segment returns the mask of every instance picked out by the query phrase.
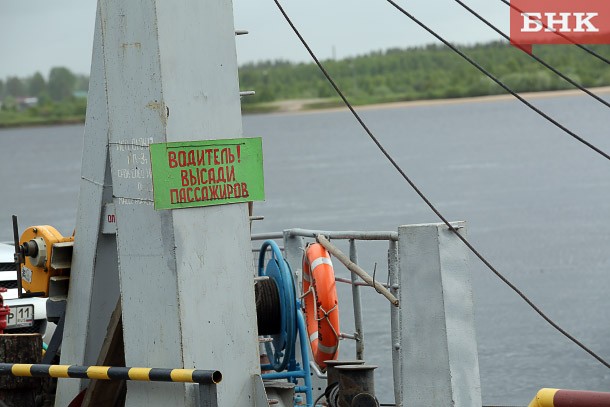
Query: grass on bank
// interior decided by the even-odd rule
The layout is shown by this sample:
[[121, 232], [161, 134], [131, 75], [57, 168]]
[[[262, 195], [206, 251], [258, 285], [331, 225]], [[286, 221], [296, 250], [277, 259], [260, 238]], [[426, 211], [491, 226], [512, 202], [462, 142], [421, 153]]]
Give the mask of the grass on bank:
[[[325, 67], [350, 101], [356, 106], [384, 103], [423, 100], [449, 99], [504, 94], [504, 90], [449, 49], [439, 44], [405, 49], [392, 49], [344, 59], [324, 61]], [[341, 106], [341, 102], [329, 84], [313, 63], [295, 63], [284, 61], [268, 61], [243, 65], [239, 70], [240, 89], [255, 89], [256, 95], [242, 98], [242, 111], [247, 114], [332, 108]], [[528, 55], [505, 42], [496, 42], [459, 47], [516, 92], [533, 92], [572, 89], [571, 85], [535, 61]], [[603, 62], [571, 45], [548, 45], [534, 47], [535, 54], [584, 87], [610, 86], [610, 68]], [[0, 112], [0, 127], [80, 122], [85, 119], [86, 101], [72, 99], [67, 101], [43, 104], [43, 106], [23, 110], [3, 108]], [[601, 55], [610, 55], [610, 45], [592, 45], [591, 48]]]
[[0, 128], [60, 124], [83, 123], [85, 119], [86, 108], [87, 104], [86, 99], [71, 99], [63, 102], [46, 102], [40, 106], [31, 107], [22, 109], [16, 107], [12, 107], [0, 109]]

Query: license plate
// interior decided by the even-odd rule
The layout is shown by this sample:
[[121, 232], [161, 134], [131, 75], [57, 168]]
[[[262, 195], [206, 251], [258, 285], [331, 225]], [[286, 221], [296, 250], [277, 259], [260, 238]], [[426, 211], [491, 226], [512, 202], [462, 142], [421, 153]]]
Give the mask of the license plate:
[[28, 327], [32, 326], [34, 322], [34, 305], [21, 305], [19, 306], [10, 306], [10, 313], [7, 317], [7, 328], [11, 328]]

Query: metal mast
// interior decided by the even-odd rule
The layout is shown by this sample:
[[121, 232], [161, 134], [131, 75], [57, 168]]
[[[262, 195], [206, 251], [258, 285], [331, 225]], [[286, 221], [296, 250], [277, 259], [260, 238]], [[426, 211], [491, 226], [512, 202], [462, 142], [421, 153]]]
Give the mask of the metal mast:
[[[242, 137], [242, 133], [232, 7], [231, 1], [190, 0], [164, 1], [157, 0], [143, 1], [98, 0], [98, 4], [83, 157], [82, 174], [71, 281], [61, 362], [67, 364], [95, 364], [110, 315], [120, 294], [123, 321], [126, 362], [127, 366], [209, 368], [222, 370], [224, 380], [219, 387], [219, 404], [225, 406], [253, 405], [254, 378], [258, 371], [258, 348], [247, 205], [240, 204], [162, 211], [155, 211], [152, 204], [152, 180], [148, 147], [150, 143]], [[190, 386], [128, 382], [127, 406], [194, 405], [194, 389]], [[85, 384], [74, 381], [60, 381], [56, 405], [65, 407]]]

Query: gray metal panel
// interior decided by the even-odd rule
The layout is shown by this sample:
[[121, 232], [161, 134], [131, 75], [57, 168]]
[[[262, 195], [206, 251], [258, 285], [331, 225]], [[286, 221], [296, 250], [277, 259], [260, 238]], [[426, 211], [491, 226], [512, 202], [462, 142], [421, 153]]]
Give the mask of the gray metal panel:
[[[152, 179], [150, 169], [148, 145], [153, 142], [165, 142], [165, 119], [160, 115], [162, 100], [160, 61], [155, 2], [125, 2], [114, 0], [100, 0], [103, 28], [104, 65], [107, 79], [108, 110], [110, 125], [108, 134], [114, 194], [126, 364], [130, 366], [155, 367], [182, 367], [182, 349], [172, 221], [170, 212], [156, 212], [152, 205]], [[184, 385], [129, 382], [126, 406], [191, 405], [186, 402]]]
[[[105, 334], [108, 321], [118, 297], [118, 271], [116, 265], [116, 245], [114, 237], [98, 240], [100, 233], [100, 216], [104, 203], [111, 201], [112, 189], [109, 174], [107, 173], [108, 155], [108, 121], [105, 77], [102, 50], [101, 20], [98, 5], [90, 81], [82, 163], [82, 170], [70, 283], [61, 357], [61, 363], [82, 365], [95, 364]], [[81, 380], [59, 380], [56, 401], [56, 406], [66, 406], [79, 393], [81, 386]], [[104, 300], [113, 303], [108, 307], [103, 303], [96, 303], [91, 299], [101, 292]]]
[[[75, 279], [65, 346], [66, 359], [79, 364], [96, 354], [108, 320], [98, 307], [109, 308], [114, 288], [104, 297], [101, 289], [116, 282], [117, 265], [120, 283], [126, 364], [131, 366], [154, 367], [191, 367], [220, 369], [226, 377], [218, 388], [218, 404], [226, 406], [251, 405], [256, 394], [253, 379], [259, 371], [253, 281], [254, 271], [251, 263], [247, 208], [244, 204], [170, 211], [154, 211], [152, 204], [152, 180], [148, 146], [154, 142], [241, 137], [242, 133], [231, 2], [183, 0], [174, 2], [124, 2], [116, 0], [99, 0], [90, 99], [83, 161], [83, 182], [80, 199], [75, 267], [83, 272]], [[126, 406], [194, 405], [197, 400], [196, 387], [170, 383], [145, 383], [129, 382]], [[101, 216], [112, 196], [117, 243], [110, 227], [100, 231]], [[61, 391], [56, 405], [66, 405], [79, 388], [78, 383]], [[108, 272], [98, 276], [100, 265], [108, 266]], [[118, 261], [113, 249], [118, 246]]]
[[[469, 259], [470, 253], [466, 247], [448, 228], [442, 226], [438, 229], [441, 252], [441, 269], [447, 272], [442, 273], [443, 279], [444, 303], [446, 314], [446, 327], [448, 334], [448, 346], [449, 364], [453, 390], [453, 397], [456, 406], [477, 406], [482, 404], [477, 344], [474, 317], [474, 306]], [[465, 223], [461, 221], [459, 232], [462, 236], [467, 234]]]
[[179, 210], [173, 212], [174, 217], [178, 284], [180, 306], [184, 367], [207, 367], [222, 370], [223, 380], [218, 386], [219, 406], [251, 405], [250, 397], [253, 393], [252, 375], [260, 373], [254, 292], [254, 276], [255, 270], [252, 266], [247, 205], [240, 204]]
[[[136, 3], [105, 0], [101, 2], [105, 28], [105, 64], [107, 73], [110, 126], [109, 138], [116, 213], [126, 358], [128, 365], [170, 367], [177, 366], [220, 369], [225, 378], [218, 388], [219, 405], [250, 405], [253, 392], [252, 375], [258, 372], [258, 361], [253, 281], [254, 271], [251, 266], [247, 209], [245, 204], [171, 211], [154, 211], [148, 147], [151, 142], [157, 142], [238, 137], [242, 135], [231, 3], [227, 2], [202, 1], [154, 2]], [[130, 384], [128, 385], [127, 406], [192, 405], [196, 400], [193, 386], [166, 388]]]
[[[202, 367], [222, 370], [223, 380], [218, 386], [218, 399], [221, 406], [251, 406], [254, 392], [252, 376], [260, 374], [254, 290], [254, 278], [256, 271], [252, 266], [249, 219], [247, 204], [233, 204], [220, 206], [176, 210], [172, 211], [177, 263], [176, 268], [181, 322], [183, 361], [185, 367]], [[156, 1], [161, 74], [164, 109], [159, 114], [166, 123], [167, 141], [205, 140], [242, 137], [242, 128], [232, 7], [231, 1]], [[169, 108], [169, 117], [165, 116]]]
[[[401, 363], [402, 388], [405, 406], [481, 406], [480, 383], [474, 321], [472, 293], [467, 248], [442, 224], [400, 226], [398, 247], [400, 274], [400, 325], [402, 340]], [[455, 223], [455, 227], [463, 227], [465, 223]], [[461, 228], [459, 233], [464, 233], [465, 229]]]

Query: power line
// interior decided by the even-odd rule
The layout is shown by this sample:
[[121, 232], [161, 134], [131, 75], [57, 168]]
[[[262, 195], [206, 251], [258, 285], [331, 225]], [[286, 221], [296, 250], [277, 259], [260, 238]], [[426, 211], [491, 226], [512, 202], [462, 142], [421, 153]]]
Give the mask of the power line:
[[[526, 52], [528, 55], [541, 64], [566, 81], [595, 99], [599, 102], [610, 108], [610, 103], [603, 99], [580, 84], [576, 82], [534, 54]], [[475, 11], [460, 0], [453, 0], [456, 2], [473, 15], [501, 36], [510, 42], [510, 37], [504, 33]], [[523, 50], [523, 48], [517, 44], [513, 45]]]
[[385, 0], [406, 16], [460, 56], [484, 74], [509, 93], [535, 112], [578, 141], [585, 145], [605, 158], [610, 160], [610, 155], [570, 130], [529, 102], [520, 95], [505, 84], [467, 55], [431, 29], [392, 0]]
[[553, 327], [582, 349], [592, 356], [605, 366], [610, 368], [610, 364], [554, 322], [521, 291], [502, 274], [463, 236], [457, 231], [404, 171], [384, 147], [364, 122], [319, 60], [284, 10], [278, 0], [273, 0], [281, 13], [310, 55], [318, 67], [355, 118], [373, 142], [392, 165], [417, 194], [436, 215], [469, 249], [480, 260], [498, 277], [523, 299], [531, 308]]
[[[570, 38], [564, 34], [555, 30], [551, 30], [557, 35], [561, 37], [570, 43], [576, 46], [581, 49], [593, 56], [599, 59], [607, 64], [610, 64], [610, 60], [602, 56], [591, 49], [581, 44], [577, 43]], [[523, 11], [512, 4], [507, 0], [499, 0], [511, 8], [515, 10], [520, 13], [523, 13]], [[550, 30], [548, 26], [542, 22], [543, 21], [538, 20], [541, 25], [545, 28]]]

